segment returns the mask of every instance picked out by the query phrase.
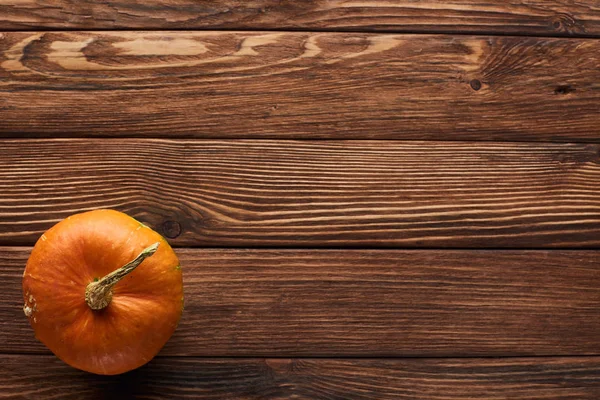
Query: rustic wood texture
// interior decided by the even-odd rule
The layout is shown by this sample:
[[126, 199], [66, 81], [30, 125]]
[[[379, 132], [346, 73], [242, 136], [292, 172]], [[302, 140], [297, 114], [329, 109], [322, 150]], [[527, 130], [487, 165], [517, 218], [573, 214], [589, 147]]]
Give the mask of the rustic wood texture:
[[0, 148], [0, 245], [31, 245], [52, 225], [72, 214], [95, 208], [114, 208], [128, 213], [157, 230], [178, 246], [247, 247], [433, 247], [478, 248], [597, 248], [600, 244], [600, 160], [598, 144], [559, 144], [446, 142], [230, 140], [218, 141], [139, 139], [18, 139], [2, 141]]
[[24, 33], [0, 34], [0, 136], [105, 136], [231, 138], [362, 138], [547, 141], [600, 141], [598, 104], [600, 100], [600, 41], [588, 39], [396, 35], [351, 33], [253, 32], [86, 32]]
[[125, 29], [129, 28], [158, 29], [280, 29], [370, 31], [491, 33], [537, 35], [569, 35], [592, 36], [600, 35], [600, 8], [595, 0], [537, 0], [517, 1], [495, 0], [462, 0], [444, 1], [422, 0], [354, 1], [332, 0], [295, 1], [257, 0], [246, 1], [232, 0], [219, 1], [195, 0], [151, 0], [142, 2], [131, 0], [106, 0], [101, 2], [92, 0], [25, 0], [5, 0], [0, 3], [0, 29]]
[[550, 399], [597, 400], [600, 396], [600, 359], [596, 357], [485, 359], [398, 359], [380, 360], [264, 359], [157, 358], [142, 368], [124, 375], [108, 377], [90, 375], [73, 369], [52, 356], [23, 357], [2, 355], [0, 359], [0, 399], [38, 399], [43, 398], [78, 399], [216, 399], [303, 399], [326, 400], [354, 399], [359, 400], [416, 399], [441, 400], [445, 399], [514, 400]]
[[[254, 356], [277, 357], [302, 356], [451, 356], [598, 355], [600, 347], [600, 290], [600, 259], [598, 251], [472, 251], [330, 250], [178, 249], [185, 282], [185, 309], [179, 328], [160, 354], [186, 356]], [[22, 311], [21, 277], [28, 254], [28, 248], [0, 248], [0, 273], [4, 284], [0, 296], [0, 353], [46, 353], [46, 349], [34, 339], [32, 330]]]
[[[597, 400], [600, 396], [600, 93], [600, 8], [596, 0], [385, 0], [381, 1], [169, 0], [0, 0], [0, 399], [347, 399], [495, 399], [552, 399]], [[123, 210], [161, 233], [178, 249], [185, 282], [185, 311], [178, 329], [157, 358], [144, 367], [121, 376], [103, 378], [70, 368], [36, 340], [22, 309], [21, 276], [31, 247], [43, 231], [70, 214], [98, 208]]]

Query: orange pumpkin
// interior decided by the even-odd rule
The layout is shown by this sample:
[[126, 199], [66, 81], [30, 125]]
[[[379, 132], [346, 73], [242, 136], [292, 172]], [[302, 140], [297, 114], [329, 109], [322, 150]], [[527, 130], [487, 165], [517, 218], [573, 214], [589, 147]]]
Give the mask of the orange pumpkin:
[[26, 266], [23, 279], [24, 310], [39, 340], [61, 359], [72, 366], [93, 373], [111, 375], [122, 373], [139, 367], [153, 358], [165, 344], [176, 328], [183, 309], [183, 292], [182, 275], [177, 256], [163, 237], [151, 229], [125, 214], [112, 210], [97, 210], [71, 216], [60, 222], [43, 234], [34, 247]]

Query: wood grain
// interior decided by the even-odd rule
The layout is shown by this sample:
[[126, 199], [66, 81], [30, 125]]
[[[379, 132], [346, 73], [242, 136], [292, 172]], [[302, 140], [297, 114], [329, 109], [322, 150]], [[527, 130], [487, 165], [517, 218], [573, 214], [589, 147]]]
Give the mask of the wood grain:
[[[460, 251], [340, 250], [178, 249], [185, 282], [185, 310], [177, 331], [162, 351], [161, 355], [198, 356], [330, 357], [341, 356], [381, 357], [396, 356], [483, 356], [598, 355], [600, 347], [600, 290], [600, 259], [598, 251]], [[0, 249], [0, 272], [4, 287], [0, 294], [0, 353], [48, 353], [36, 340], [22, 309], [21, 279], [29, 248], [5, 248]]]
[[178, 246], [249, 247], [324, 247], [596, 248], [600, 245], [600, 160], [597, 144], [552, 144], [441, 142], [225, 140], [221, 141], [137, 139], [18, 139], [2, 141], [0, 148], [0, 245], [32, 245], [46, 229], [71, 214], [97, 208], [114, 208], [128, 213], [157, 230]]
[[157, 358], [138, 370], [119, 376], [96, 376], [75, 370], [51, 356], [24, 357], [2, 355], [0, 359], [0, 399], [38, 399], [43, 398], [78, 399], [166, 399], [306, 399], [323, 400], [354, 399], [358, 400], [415, 399], [446, 400], [450, 399], [511, 400], [551, 399], [596, 400], [600, 395], [600, 361], [598, 357], [483, 359], [402, 359], [380, 360], [260, 359]]
[[253, 0], [247, 1], [230, 0], [220, 1], [198, 0], [151, 0], [143, 2], [131, 0], [80, 1], [64, 0], [4, 0], [0, 5], [0, 29], [125, 29], [129, 28], [158, 29], [282, 29], [368, 31], [489, 33], [536, 35], [569, 35], [592, 36], [600, 34], [600, 11], [595, 0], [538, 0], [516, 1], [494, 0], [413, 1], [408, 0], [366, 1], [323, 0], [301, 1]]
[[80, 32], [30, 33], [2, 33], [0, 43], [0, 136], [65, 136], [244, 138], [366, 138], [527, 141], [568, 141], [599, 142], [600, 60], [600, 41], [588, 39], [396, 35], [349, 33], [258, 32]]

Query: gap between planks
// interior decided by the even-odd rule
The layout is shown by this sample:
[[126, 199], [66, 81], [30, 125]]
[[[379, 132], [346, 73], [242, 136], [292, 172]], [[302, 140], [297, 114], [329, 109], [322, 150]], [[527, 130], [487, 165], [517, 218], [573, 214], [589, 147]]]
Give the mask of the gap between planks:
[[600, 33], [587, 35], [558, 33], [546, 34], [527, 33], [517, 34], [508, 32], [484, 31], [471, 32], [448, 30], [429, 30], [425, 31], [413, 30], [390, 30], [382, 31], [363, 29], [290, 29], [292, 28], [279, 29], [275, 28], [267, 29], [255, 28], [257, 29], [247, 28], [242, 29], [212, 28], [102, 28], [96, 29], [36, 27], [25, 29], [0, 29], [0, 32], [13, 33], [33, 33], [37, 32], [56, 33], [103, 33], [118, 32], [122, 33], [133, 32], [155, 32], [159, 33], [180, 32], [198, 33], [209, 32], [238, 33], [238, 34], [251, 33], [300, 33], [323, 34], [342, 34], [355, 33], [384, 35], [412, 35], [417, 36], [440, 35], [448, 35], [460, 37], [470, 37], [477, 36], [518, 38], [579, 39], [600, 40]]
[[495, 0], [458, 0], [445, 4], [439, 2], [423, 0], [418, 2], [407, 0], [359, 2], [341, 1], [280, 2], [276, 0], [203, 2], [184, 0], [178, 0], [176, 8], [170, 0], [148, 0], [142, 7], [131, 1], [107, 0], [100, 2], [82, 0], [76, 4], [62, 0], [57, 0], [50, 6], [45, 2], [33, 0], [24, 5], [19, 1], [7, 0], [0, 7], [4, 14], [0, 21], [0, 27], [17, 29], [59, 29], [63, 28], [126, 29], [177, 29], [244, 30], [251, 29], [262, 30], [277, 29], [319, 31], [366, 31], [370, 32], [403, 31], [427, 32], [438, 31], [474, 33], [492, 32], [497, 33], [586, 36], [596, 35], [600, 32], [599, 13], [594, 0], [585, 0], [575, 3], [564, 0], [530, 0], [524, 3], [511, 3]]
[[[342, 355], [328, 356], [294, 356], [276, 355], [264, 356], [242, 355], [225, 355], [213, 356], [191, 355], [163, 355], [159, 352], [153, 359], [173, 360], [182, 359], [215, 360], [270, 360], [268, 359], [279, 360], [299, 359], [306, 360], [355, 360], [359, 361], [394, 360], [412, 360], [416, 361], [439, 360], [441, 361], [454, 359], [459, 360], [516, 360], [548, 359], [578, 359], [582, 358], [589, 359], [600, 359], [600, 354], [594, 354], [578, 355], [574, 354], [520, 355], [489, 355], [463, 356], [459, 355], [449, 356], [387, 356], [383, 355], [373, 356], [346, 356]], [[31, 353], [18, 352], [0, 351], [0, 356], [6, 356], [40, 358], [53, 358], [62, 361], [52, 353], [46, 352], [29, 352]]]

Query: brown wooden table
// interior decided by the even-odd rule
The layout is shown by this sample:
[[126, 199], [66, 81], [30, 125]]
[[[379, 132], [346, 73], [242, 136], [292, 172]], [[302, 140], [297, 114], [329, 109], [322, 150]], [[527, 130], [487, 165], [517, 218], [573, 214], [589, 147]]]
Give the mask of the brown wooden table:
[[[212, 399], [600, 399], [600, 9], [596, 0], [311, 1], [105, 0], [0, 0], [0, 398], [47, 399], [187, 398]], [[141, 369], [116, 377], [95, 376], [69, 368], [36, 341], [22, 310], [21, 277], [30, 248], [44, 230], [71, 214], [100, 207], [125, 211], [165, 235], [180, 255], [185, 280], [186, 308], [180, 327], [159, 356]]]

